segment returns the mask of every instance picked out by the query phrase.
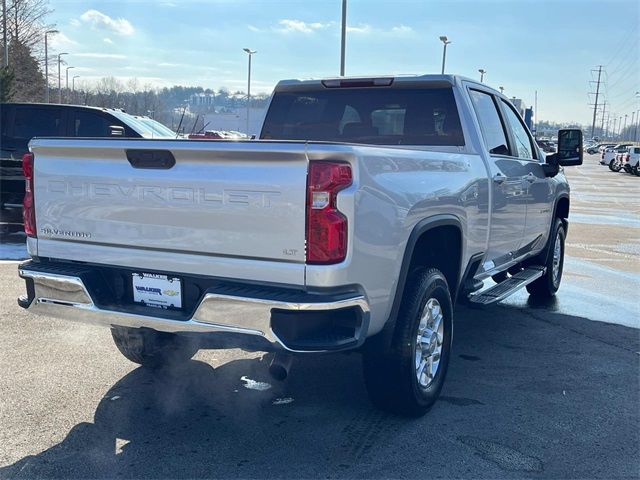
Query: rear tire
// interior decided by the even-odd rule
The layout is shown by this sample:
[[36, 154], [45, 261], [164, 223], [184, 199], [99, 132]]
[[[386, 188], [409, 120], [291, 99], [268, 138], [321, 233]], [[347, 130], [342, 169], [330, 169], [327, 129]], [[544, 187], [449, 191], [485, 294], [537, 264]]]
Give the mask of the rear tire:
[[196, 344], [179, 335], [142, 328], [112, 327], [111, 331], [113, 339], [118, 349], [127, 359], [144, 367], [154, 369], [186, 362], [191, 359], [198, 349]]
[[532, 297], [542, 299], [554, 297], [559, 288], [562, 276], [564, 260], [565, 244], [566, 233], [561, 219], [556, 217], [552, 234], [553, 244], [550, 245], [545, 266], [546, 270], [543, 276], [526, 286], [527, 291]]
[[388, 347], [381, 346], [382, 342], [375, 338], [365, 346], [363, 360], [365, 383], [371, 400], [376, 407], [389, 412], [405, 416], [418, 417], [424, 415], [437, 400], [445, 379], [451, 350], [453, 319], [453, 310], [449, 288], [445, 277], [438, 269], [419, 269], [411, 275], [407, 282], [391, 343]]

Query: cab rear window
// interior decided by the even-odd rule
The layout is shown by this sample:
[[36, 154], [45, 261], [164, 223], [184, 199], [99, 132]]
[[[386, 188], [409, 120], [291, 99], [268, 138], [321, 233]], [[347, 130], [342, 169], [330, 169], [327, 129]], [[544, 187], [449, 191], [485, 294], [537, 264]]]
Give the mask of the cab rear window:
[[264, 123], [261, 138], [281, 140], [303, 140], [357, 143], [379, 145], [464, 146], [464, 138], [452, 88], [368, 88], [324, 89], [300, 92], [277, 92], [272, 101]]

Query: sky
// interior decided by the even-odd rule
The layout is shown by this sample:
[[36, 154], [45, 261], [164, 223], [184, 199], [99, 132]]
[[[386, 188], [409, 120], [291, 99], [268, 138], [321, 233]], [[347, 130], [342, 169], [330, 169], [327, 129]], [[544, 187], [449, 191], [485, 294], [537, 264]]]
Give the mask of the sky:
[[[527, 105], [534, 105], [535, 90], [538, 94], [538, 120], [591, 124], [595, 87], [597, 65], [603, 65], [600, 103], [606, 101], [611, 118], [640, 110], [640, 17], [640, 3], [636, 0], [475, 0], [349, 0], [347, 16], [346, 75], [440, 73], [443, 46], [438, 37], [445, 34], [452, 43], [447, 48], [446, 72], [479, 78], [478, 68], [486, 69], [485, 83], [495, 88], [502, 86], [506, 95], [523, 99]], [[252, 92], [269, 93], [280, 79], [333, 77], [339, 75], [341, 0], [50, 0], [51, 18], [60, 32], [51, 39], [50, 53], [69, 52], [66, 62], [80, 78], [75, 81], [88, 85], [100, 77], [113, 76], [124, 81], [137, 77], [139, 85], [170, 86], [175, 84], [247, 91], [247, 54], [242, 51], [245, 46], [257, 51], [252, 60]]]

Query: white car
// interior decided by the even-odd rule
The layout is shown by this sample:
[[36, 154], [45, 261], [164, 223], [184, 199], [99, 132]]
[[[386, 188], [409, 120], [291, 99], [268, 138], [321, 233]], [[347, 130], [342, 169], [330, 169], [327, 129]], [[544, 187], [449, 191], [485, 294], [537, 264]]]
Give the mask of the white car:
[[640, 176], [640, 146], [630, 146], [627, 153], [622, 154], [622, 168], [628, 173], [635, 174], [636, 176]]
[[617, 153], [626, 153], [627, 149], [633, 145], [628, 143], [626, 144], [619, 144], [611, 148], [606, 148], [601, 154], [601, 158], [600, 163], [603, 165], [609, 165], [615, 158]]

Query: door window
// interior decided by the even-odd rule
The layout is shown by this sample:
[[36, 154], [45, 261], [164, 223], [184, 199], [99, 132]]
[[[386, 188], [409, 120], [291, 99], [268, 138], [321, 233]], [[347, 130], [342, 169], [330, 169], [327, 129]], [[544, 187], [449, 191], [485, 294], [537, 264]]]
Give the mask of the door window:
[[535, 159], [534, 150], [531, 139], [519, 115], [514, 110], [512, 106], [503, 100], [501, 100], [504, 108], [506, 121], [512, 132], [515, 145], [514, 151], [515, 156], [524, 159]]
[[58, 136], [63, 135], [62, 128], [61, 109], [57, 108], [42, 108], [18, 107], [15, 112], [14, 129], [14, 137], [29, 140], [34, 137], [51, 136]]
[[77, 111], [74, 115], [74, 136], [79, 137], [104, 137], [110, 135], [110, 131], [109, 126], [117, 122], [111, 122], [100, 114], [92, 112], [82, 111]]
[[477, 90], [470, 90], [470, 95], [472, 102], [482, 133], [485, 145], [490, 154], [509, 155], [509, 151], [507, 139], [503, 125], [495, 103], [491, 95]]

